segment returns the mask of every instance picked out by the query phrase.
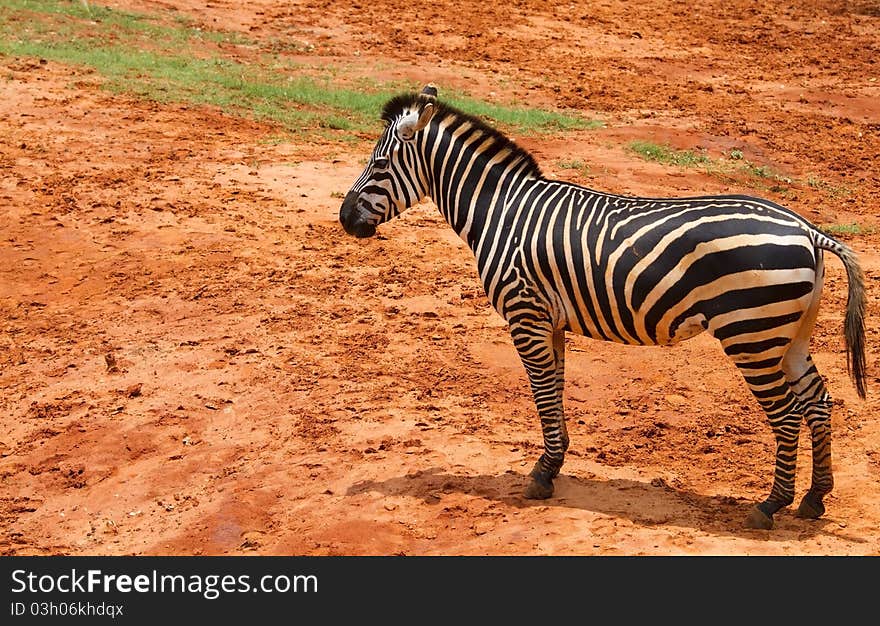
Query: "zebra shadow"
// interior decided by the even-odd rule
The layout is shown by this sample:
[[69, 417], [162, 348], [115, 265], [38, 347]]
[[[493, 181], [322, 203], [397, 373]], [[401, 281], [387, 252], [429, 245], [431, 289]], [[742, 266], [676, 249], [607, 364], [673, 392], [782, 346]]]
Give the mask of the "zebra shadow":
[[744, 521], [753, 502], [744, 498], [708, 495], [670, 486], [661, 481], [589, 478], [561, 475], [556, 479], [554, 496], [547, 500], [527, 500], [521, 496], [529, 476], [511, 471], [501, 475], [464, 475], [447, 473], [436, 467], [381, 481], [361, 481], [350, 486], [346, 494], [350, 496], [371, 492], [392, 496], [403, 496], [421, 499], [426, 505], [439, 505], [445, 494], [460, 493], [498, 502], [514, 508], [549, 507], [571, 508], [603, 514], [613, 518], [630, 520], [634, 524], [645, 527], [673, 526], [688, 527], [713, 535], [779, 542], [801, 540], [822, 535], [864, 544], [867, 539], [846, 534], [834, 517], [809, 520], [796, 518], [792, 507], [776, 513], [774, 530], [769, 531], [751, 530], [744, 527]]

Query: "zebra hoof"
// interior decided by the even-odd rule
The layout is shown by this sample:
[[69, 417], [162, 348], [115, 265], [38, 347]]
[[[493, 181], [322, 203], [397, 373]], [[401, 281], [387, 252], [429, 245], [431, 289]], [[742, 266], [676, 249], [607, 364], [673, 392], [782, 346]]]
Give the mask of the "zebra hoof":
[[814, 493], [810, 491], [805, 495], [800, 504], [796, 513], [797, 517], [809, 519], [817, 519], [824, 514], [825, 508], [822, 502], [822, 496]]
[[523, 495], [527, 499], [548, 499], [553, 495], [554, 489], [552, 481], [545, 472], [539, 471], [537, 466], [530, 474], [532, 479], [526, 488]]
[[773, 526], [773, 521], [772, 516], [768, 515], [756, 505], [751, 510], [745, 521], [745, 528], [765, 530], [770, 530]]
[[533, 479], [526, 488], [523, 494], [526, 499], [534, 499], [538, 500], [545, 499], [552, 497], [554, 490], [553, 484], [549, 482], [544, 482], [537, 479]]

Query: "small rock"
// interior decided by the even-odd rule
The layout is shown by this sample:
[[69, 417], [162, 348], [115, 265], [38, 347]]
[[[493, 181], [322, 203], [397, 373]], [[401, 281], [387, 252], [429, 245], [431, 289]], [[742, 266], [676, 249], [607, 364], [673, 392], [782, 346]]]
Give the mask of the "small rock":
[[684, 396], [677, 394], [665, 394], [665, 400], [670, 404], [674, 406], [684, 406], [688, 404], [688, 400]]

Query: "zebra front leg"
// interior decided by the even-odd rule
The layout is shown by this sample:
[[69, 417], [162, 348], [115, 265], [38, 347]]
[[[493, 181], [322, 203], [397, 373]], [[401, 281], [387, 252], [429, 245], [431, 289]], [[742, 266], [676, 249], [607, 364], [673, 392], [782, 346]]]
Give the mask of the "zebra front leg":
[[567, 451], [570, 441], [564, 416], [564, 410], [563, 406], [564, 396], [565, 372], [565, 330], [554, 330], [553, 337], [554, 352], [556, 360], [556, 392], [559, 399], [562, 416], [560, 422], [563, 446], [563, 452]]
[[511, 334], [528, 376], [542, 427], [544, 451], [530, 473], [531, 480], [523, 493], [527, 499], [545, 499], [551, 497], [554, 491], [553, 480], [559, 473], [569, 441], [564, 420], [563, 402], [564, 372], [564, 331], [550, 328], [511, 326]]

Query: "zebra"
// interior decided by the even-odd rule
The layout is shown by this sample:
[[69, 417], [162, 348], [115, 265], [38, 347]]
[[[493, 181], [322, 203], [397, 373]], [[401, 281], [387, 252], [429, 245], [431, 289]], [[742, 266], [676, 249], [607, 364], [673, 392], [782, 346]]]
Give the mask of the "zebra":
[[544, 447], [523, 494], [528, 499], [550, 499], [569, 443], [563, 407], [565, 332], [629, 345], [672, 345], [706, 331], [721, 343], [769, 420], [776, 441], [775, 468], [769, 497], [748, 509], [746, 528], [772, 529], [774, 513], [793, 502], [800, 420], [807, 421], [812, 441], [812, 481], [797, 510], [798, 517], [818, 519], [825, 511], [823, 497], [832, 491], [831, 418], [832, 400], [810, 354], [809, 343], [818, 312], [824, 276], [823, 250], [838, 256], [847, 274], [848, 290], [844, 327], [848, 371], [860, 398], [866, 398], [864, 278], [854, 251], [790, 210], [768, 200], [742, 194], [657, 199], [616, 195], [545, 177], [533, 156], [492, 126], [438, 99], [436, 86], [428, 85], [419, 93], [400, 94], [387, 101], [380, 116], [385, 126], [366, 166], [342, 201], [338, 218], [347, 234], [360, 238], [373, 236], [378, 226], [415, 204], [430, 200], [473, 253], [484, 290], [494, 309], [506, 320], [512, 340], [525, 369], [542, 429]]

